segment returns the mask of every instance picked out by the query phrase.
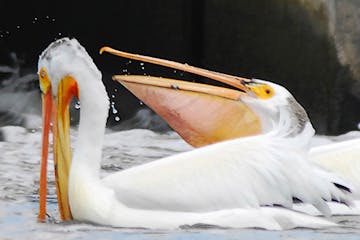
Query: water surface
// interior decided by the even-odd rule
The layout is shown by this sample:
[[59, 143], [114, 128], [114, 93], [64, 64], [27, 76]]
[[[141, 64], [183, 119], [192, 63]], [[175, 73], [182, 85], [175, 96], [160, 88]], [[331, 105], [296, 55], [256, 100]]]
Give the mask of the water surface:
[[[332, 217], [333, 220], [341, 224], [341, 227], [321, 230], [297, 229], [286, 231], [268, 231], [256, 229], [243, 229], [239, 230], [231, 229], [199, 228], [181, 229], [174, 231], [158, 231], [142, 229], [128, 229], [99, 226], [91, 224], [74, 222], [68, 223], [60, 223], [57, 208], [53, 175], [51, 151], [48, 170], [49, 180], [48, 212], [49, 216], [46, 223], [37, 223], [38, 203], [38, 186], [40, 159], [41, 133], [39, 129], [31, 130], [21, 127], [6, 127], [0, 128], [6, 139], [0, 144], [0, 239], [49, 239], [53, 240], [60, 239], [172, 239], [180, 240], [185, 239], [209, 240], [214, 239], [333, 239], [360, 239], [360, 217]], [[134, 130], [115, 132], [106, 132], [102, 166], [102, 176], [132, 166], [191, 149], [178, 135], [172, 132], [164, 134], [160, 134], [147, 130]], [[332, 141], [332, 139], [322, 139], [318, 138], [315, 144]], [[73, 143], [76, 139], [76, 130], [74, 128], [71, 136]]]

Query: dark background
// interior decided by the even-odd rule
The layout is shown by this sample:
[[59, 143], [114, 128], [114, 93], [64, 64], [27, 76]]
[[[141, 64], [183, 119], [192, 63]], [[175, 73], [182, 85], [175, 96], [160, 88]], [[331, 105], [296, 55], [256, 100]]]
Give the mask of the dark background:
[[[360, 116], [360, 99], [350, 93], [354, 80], [347, 66], [341, 66], [338, 60], [336, 49], [327, 28], [327, 17], [321, 8], [317, 10], [310, 10], [295, 1], [281, 0], [249, 0], [245, 1], [233, 0], [207, 0], [189, 1], [184, 0], [160, 1], [134, 0], [136, 1], [101, 1], [73, 2], [56, 1], [38, 2], [32, 1], [21, 3], [17, 1], [5, 1], [0, 12], [0, 65], [12, 65], [11, 53], [16, 53], [23, 74], [36, 71], [38, 55], [54, 40], [65, 36], [77, 38], [90, 54], [103, 74], [103, 80], [107, 87], [110, 98], [114, 101], [118, 112], [109, 119], [109, 125], [116, 125], [115, 116], [121, 116], [121, 122], [132, 117], [136, 111], [144, 106], [127, 91], [111, 81], [111, 75], [123, 73], [146, 74], [203, 81], [195, 76], [147, 64], [143, 65], [108, 55], [100, 56], [98, 52], [101, 46], [107, 45], [121, 50], [164, 58], [235, 75], [264, 79], [279, 83], [288, 88], [308, 112], [311, 120], [318, 133], [337, 134], [356, 129]], [[28, 88], [37, 88], [37, 80], [33, 85]], [[7, 79], [4, 73], [1, 79]]]

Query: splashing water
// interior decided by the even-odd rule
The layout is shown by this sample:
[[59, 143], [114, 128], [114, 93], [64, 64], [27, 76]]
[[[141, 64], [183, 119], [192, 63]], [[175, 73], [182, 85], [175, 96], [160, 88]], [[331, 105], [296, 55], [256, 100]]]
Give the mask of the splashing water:
[[40, 108], [41, 104], [40, 93], [38, 89], [38, 81], [36, 73], [31, 73], [23, 74], [20, 67], [22, 62], [15, 53], [11, 53], [9, 56], [13, 64], [9, 66], [5, 65], [0, 65], [0, 72], [6, 75], [5, 79], [1, 79], [0, 86], [0, 126], [10, 123], [17, 125], [24, 125], [29, 128], [38, 128], [32, 122], [27, 120], [27, 116], [32, 115], [40, 115], [41, 110]]

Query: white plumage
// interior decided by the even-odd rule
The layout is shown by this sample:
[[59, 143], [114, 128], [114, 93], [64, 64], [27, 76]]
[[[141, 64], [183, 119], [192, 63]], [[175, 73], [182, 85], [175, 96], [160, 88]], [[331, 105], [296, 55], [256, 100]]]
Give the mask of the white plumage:
[[326, 215], [331, 214], [326, 201], [336, 200], [342, 202], [351, 203], [346, 192], [333, 183], [348, 187], [338, 177], [308, 161], [308, 143], [314, 132], [309, 121], [294, 128], [287, 119], [292, 120], [293, 109], [286, 106], [288, 98], [292, 98], [291, 94], [285, 89], [275, 84], [270, 85], [282, 94], [275, 97], [268, 106], [250, 96], [243, 100], [255, 108], [261, 106], [269, 109], [272, 122], [267, 134], [223, 142], [176, 155], [122, 171], [100, 179], [101, 151], [109, 103], [105, 88], [101, 80], [101, 74], [83, 47], [74, 39], [65, 38], [57, 41], [49, 46], [40, 57], [38, 69], [45, 68], [50, 78], [54, 96], [57, 94], [56, 88], [63, 77], [70, 75], [77, 81], [81, 103], [79, 133], [70, 171], [69, 184], [69, 197], [71, 209], [74, 219], [119, 227], [171, 228], [199, 223], [216, 225], [224, 227], [258, 227], [268, 229], [286, 229], [296, 227], [325, 227], [335, 225], [320, 218], [308, 216], [291, 210], [294, 198], [310, 204]]
[[329, 170], [336, 172], [349, 182], [351, 185], [353, 190], [353, 194], [356, 199], [360, 200], [360, 139], [354, 139], [345, 141], [312, 148], [310, 152], [310, 159]]

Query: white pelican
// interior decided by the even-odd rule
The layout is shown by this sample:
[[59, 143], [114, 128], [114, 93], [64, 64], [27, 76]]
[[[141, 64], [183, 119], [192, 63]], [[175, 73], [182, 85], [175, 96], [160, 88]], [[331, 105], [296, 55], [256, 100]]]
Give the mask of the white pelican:
[[[40, 56], [38, 66], [39, 80], [43, 98], [44, 133], [40, 185], [40, 207], [39, 220], [43, 219], [45, 214], [46, 182], [47, 139], [52, 111], [53, 124], [55, 168], [59, 205], [62, 218], [120, 227], [140, 227], [160, 229], [171, 229], [198, 223], [237, 228], [244, 227], [256, 227], [268, 229], [284, 229], [296, 227], [308, 227], [313, 228], [335, 226], [332, 222], [291, 210], [294, 200], [310, 204], [326, 215], [331, 214], [326, 202], [333, 200], [351, 205], [349, 187], [337, 176], [307, 161], [308, 142], [313, 134], [313, 129], [304, 111], [287, 90], [278, 85], [260, 81], [242, 82], [244, 92], [240, 94], [239, 98], [254, 109], [262, 108], [267, 110], [272, 123], [273, 129], [266, 134], [258, 136], [231, 140], [211, 145], [118, 172], [101, 179], [99, 176], [103, 138], [109, 106], [109, 101], [101, 78], [101, 74], [83, 47], [74, 39], [63, 38], [49, 45]], [[68, 105], [72, 96], [79, 98], [81, 105], [78, 137], [73, 157], [70, 150]], [[208, 88], [223, 97], [231, 96], [232, 90]], [[265, 103], [261, 98], [261, 94], [272, 95]], [[202, 91], [208, 91], [205, 86]]]
[[[141, 100], [166, 120], [171, 127], [176, 131], [191, 145], [197, 147], [229, 139], [266, 133], [272, 130], [271, 124], [272, 118], [269, 118], [266, 108], [252, 108], [238, 100], [238, 92], [234, 91], [225, 98], [211, 92], [200, 91], [206, 86], [199, 84], [169, 79], [135, 75], [129, 76], [118, 75], [113, 78], [120, 82]], [[360, 200], [360, 138], [343, 142], [310, 148], [309, 158], [329, 170], [338, 173], [352, 185], [353, 195], [356, 200]], [[159, 65], [193, 73], [230, 85], [241, 91], [245, 90], [240, 82], [251, 82], [250, 79], [211, 71], [167, 60], [119, 51], [105, 46], [100, 52], [106, 52], [123, 57]], [[341, 211], [337, 210], [339, 206], [333, 207], [334, 211], [339, 214], [360, 214], [360, 201], [356, 201], [357, 210], [340, 207]], [[192, 105], [190, 110], [186, 104]]]

